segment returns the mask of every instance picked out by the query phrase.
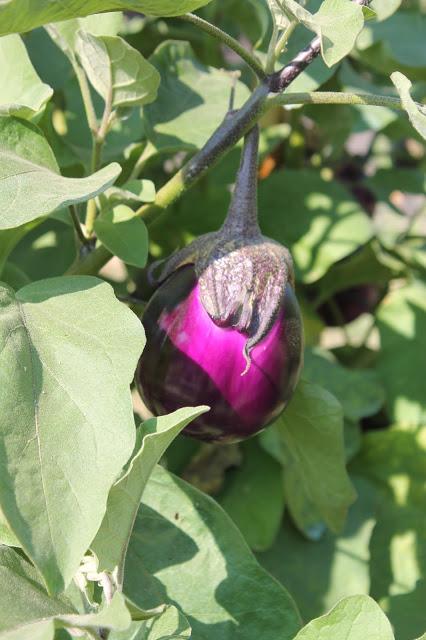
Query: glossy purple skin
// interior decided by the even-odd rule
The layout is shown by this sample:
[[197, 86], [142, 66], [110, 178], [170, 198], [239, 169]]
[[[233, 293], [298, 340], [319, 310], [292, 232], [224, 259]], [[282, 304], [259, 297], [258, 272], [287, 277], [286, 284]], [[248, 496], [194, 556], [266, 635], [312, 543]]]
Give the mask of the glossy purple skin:
[[[148, 304], [143, 317], [143, 322], [147, 337], [147, 344], [138, 365], [136, 380], [141, 395], [148, 408], [156, 415], [166, 414], [184, 406], [209, 405], [210, 411], [196, 419], [185, 429], [184, 433], [208, 442], [236, 442], [259, 432], [280, 414], [288, 402], [298, 381], [302, 360], [302, 343], [300, 311], [291, 286], [287, 285], [281, 312], [268, 334], [251, 352], [251, 366], [243, 376], [246, 365], [243, 350], [248, 337], [236, 329], [219, 327], [213, 322], [201, 303], [194, 269], [190, 266], [179, 269], [160, 286]], [[295, 327], [299, 335], [291, 335]]]

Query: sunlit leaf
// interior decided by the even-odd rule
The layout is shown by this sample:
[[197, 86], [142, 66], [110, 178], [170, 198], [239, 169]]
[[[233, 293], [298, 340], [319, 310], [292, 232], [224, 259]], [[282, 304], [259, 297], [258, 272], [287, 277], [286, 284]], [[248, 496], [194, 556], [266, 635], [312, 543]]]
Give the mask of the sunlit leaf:
[[0, 463], [3, 469], [0, 479], [0, 503], [9, 525], [28, 555], [40, 570], [51, 591], [60, 591], [70, 581], [103, 518], [110, 487], [132, 451], [135, 434], [129, 386], [144, 340], [142, 325], [134, 315], [116, 300], [109, 285], [90, 277], [48, 279], [26, 286], [16, 294], [9, 288], [1, 288], [1, 371], [0, 399], [2, 407], [0, 429], [3, 445]]
[[210, 498], [158, 466], [146, 487], [142, 506], [138, 513], [129, 548], [124, 591], [129, 598], [137, 603], [154, 606], [169, 599], [181, 609], [192, 627], [192, 640], [259, 640], [292, 639], [300, 626], [299, 617], [294, 604], [285, 589], [258, 565], [237, 528], [218, 505]]

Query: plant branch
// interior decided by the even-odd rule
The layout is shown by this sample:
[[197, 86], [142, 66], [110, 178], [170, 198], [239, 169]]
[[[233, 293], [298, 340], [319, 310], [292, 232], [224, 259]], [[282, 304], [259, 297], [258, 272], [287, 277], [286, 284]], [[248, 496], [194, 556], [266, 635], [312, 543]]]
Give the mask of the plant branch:
[[365, 93], [323, 92], [303, 92], [301, 93], [286, 93], [278, 95], [273, 95], [268, 98], [267, 105], [272, 106], [280, 105], [281, 106], [290, 105], [313, 104], [320, 104], [324, 105], [328, 104], [347, 105], [366, 105], [391, 108], [400, 110], [404, 110], [401, 100], [398, 98]]
[[262, 81], [266, 80], [266, 74], [260, 62], [242, 45], [234, 38], [214, 25], [194, 14], [190, 13], [180, 16], [180, 18], [195, 25], [227, 46], [231, 49], [249, 66], [258, 77]]

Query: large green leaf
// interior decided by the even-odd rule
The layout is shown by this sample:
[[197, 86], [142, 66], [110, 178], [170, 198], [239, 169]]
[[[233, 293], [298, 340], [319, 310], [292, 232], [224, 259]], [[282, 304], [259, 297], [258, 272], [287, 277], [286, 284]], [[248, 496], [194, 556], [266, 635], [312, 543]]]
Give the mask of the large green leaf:
[[0, 479], [0, 504], [10, 526], [27, 553], [40, 570], [50, 590], [58, 591], [67, 585], [102, 521], [110, 487], [132, 451], [135, 434], [129, 386], [144, 340], [143, 329], [137, 318], [115, 299], [111, 287], [92, 277], [53, 278], [26, 286], [16, 294], [9, 288], [1, 288], [1, 368], [0, 403], [2, 407], [0, 429], [3, 444], [0, 460], [3, 469]]
[[77, 51], [84, 69], [91, 83], [100, 96], [107, 102], [111, 98], [112, 108], [140, 106], [152, 102], [156, 99], [160, 78], [158, 71], [143, 57], [141, 53], [129, 45], [123, 38], [116, 36], [96, 36], [81, 30], [77, 35]]
[[395, 640], [391, 625], [377, 603], [371, 597], [359, 595], [346, 598], [340, 602], [326, 615], [312, 621], [296, 635], [295, 640], [367, 640]]
[[17, 115], [22, 118], [28, 118], [40, 111], [54, 93], [51, 87], [41, 81], [33, 67], [21, 37], [17, 35], [11, 35], [0, 38], [0, 66], [2, 70], [2, 89], [0, 97], [0, 115]]
[[213, 500], [158, 466], [147, 486], [130, 542], [124, 592], [138, 604], [152, 606], [170, 600], [182, 609], [192, 628], [192, 640], [259, 640], [292, 639], [300, 626], [299, 617], [292, 600], [286, 591], [258, 565], [234, 524]]
[[85, 16], [103, 11], [126, 10], [131, 10], [158, 16], [177, 16], [196, 9], [207, 4], [211, 0], [68, 0], [66, 3], [46, 0], [2, 0], [0, 7], [0, 35], [19, 32], [25, 32], [47, 23], [60, 21]]
[[231, 472], [224, 491], [219, 500], [221, 505], [237, 525], [251, 548], [258, 551], [268, 549], [275, 539], [281, 523], [284, 510], [284, 497], [281, 467], [273, 458], [260, 448], [255, 440], [250, 440], [242, 445], [243, 462], [241, 467]]
[[340, 365], [331, 353], [318, 349], [308, 349], [305, 353], [304, 377], [317, 384], [321, 384], [337, 398], [342, 406], [345, 417], [353, 422], [378, 412], [384, 403], [384, 390], [376, 372], [369, 370], [349, 369]]
[[[231, 88], [230, 76], [223, 71], [204, 65], [197, 61], [190, 45], [184, 42], [169, 41], [161, 44], [150, 59], [161, 75], [161, 82], [157, 100], [152, 104], [144, 108], [144, 116], [146, 123], [146, 132], [152, 144], [158, 149], [190, 148], [195, 149], [202, 146], [221, 122], [227, 113]], [[248, 89], [240, 82], [236, 84], [236, 108], [249, 96]]]
[[263, 444], [268, 451], [281, 462], [284, 468], [284, 486], [287, 506], [299, 527], [314, 537], [320, 518], [334, 531], [342, 529], [349, 505], [354, 501], [355, 495], [345, 469], [345, 456], [343, 436], [343, 420], [342, 407], [332, 394], [317, 385], [306, 381], [301, 381], [288, 407], [274, 425], [264, 432], [261, 437]]
[[400, 95], [403, 106], [407, 113], [411, 123], [418, 133], [426, 140], [426, 107], [418, 107], [410, 94], [412, 84], [409, 79], [399, 72], [395, 72], [391, 76], [392, 81], [396, 87]]
[[111, 186], [121, 171], [120, 166], [115, 163], [111, 164], [90, 176], [85, 178], [65, 178], [59, 174], [54, 156], [47, 142], [37, 128], [30, 124], [13, 117], [0, 117], [0, 178], [2, 185], [0, 193], [0, 229], [13, 228], [69, 205], [86, 201], [104, 191]]
[[297, 277], [305, 282], [312, 282], [319, 279], [337, 261], [349, 255], [372, 238], [372, 226], [368, 217], [361, 207], [338, 183], [325, 181], [316, 172], [304, 170], [299, 171], [287, 170], [283, 172], [277, 172], [260, 183], [259, 200], [260, 222], [264, 233], [289, 247], [294, 259]]
[[146, 421], [140, 428], [138, 434], [140, 446], [124, 476], [114, 485], [109, 494], [106, 512], [101, 526], [91, 546], [99, 560], [100, 570], [107, 570], [112, 571], [118, 566], [123, 569], [125, 557], [132, 529], [143, 493], [152, 471], [172, 441], [189, 422], [209, 409], [206, 407], [189, 409], [185, 408], [166, 416], [162, 416]]
[[378, 366], [387, 394], [387, 405], [393, 421], [400, 424], [426, 424], [425, 382], [421, 374], [424, 364], [424, 355], [426, 351], [426, 285], [418, 280], [401, 288], [395, 290], [388, 295], [380, 306], [377, 313], [377, 319], [381, 340], [381, 347], [378, 359]]

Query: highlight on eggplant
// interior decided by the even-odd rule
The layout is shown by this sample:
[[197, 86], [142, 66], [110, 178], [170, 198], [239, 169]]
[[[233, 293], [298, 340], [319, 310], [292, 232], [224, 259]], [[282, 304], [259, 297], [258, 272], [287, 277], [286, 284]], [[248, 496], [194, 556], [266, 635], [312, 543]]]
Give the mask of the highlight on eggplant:
[[276, 419], [288, 403], [298, 382], [303, 360], [303, 330], [301, 316], [294, 290], [294, 274], [290, 253], [284, 246], [262, 235], [258, 224], [257, 207], [257, 167], [259, 130], [256, 126], [246, 136], [241, 161], [229, 210], [223, 225], [218, 231], [201, 236], [167, 261], [159, 275], [159, 286], [145, 309], [142, 320], [146, 331], [147, 343], [138, 365], [136, 380], [139, 391], [147, 407], [156, 415], [168, 413], [180, 407], [207, 404], [212, 410], [193, 421], [183, 433], [210, 442], [235, 442], [254, 435]]

